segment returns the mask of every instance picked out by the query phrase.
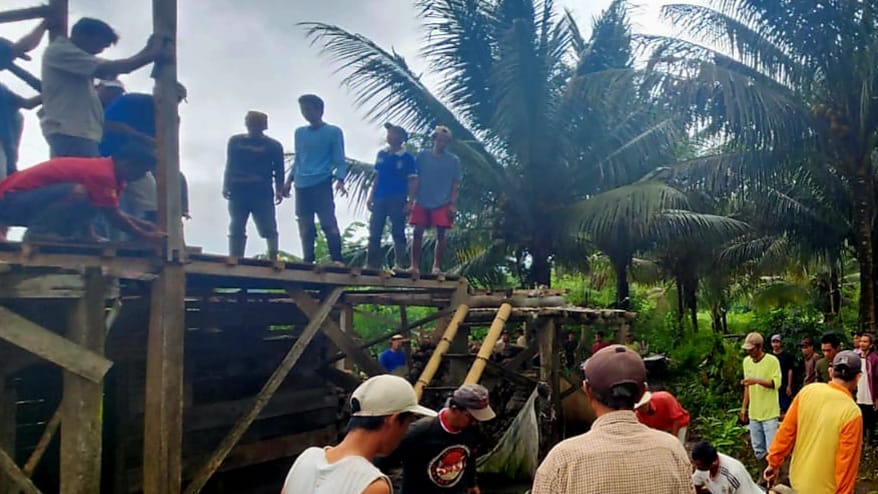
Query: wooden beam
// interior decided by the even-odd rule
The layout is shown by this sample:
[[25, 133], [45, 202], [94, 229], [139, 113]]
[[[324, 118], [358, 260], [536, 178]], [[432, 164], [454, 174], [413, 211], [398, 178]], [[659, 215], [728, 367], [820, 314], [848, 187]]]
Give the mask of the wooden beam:
[[[63, 374], [63, 390], [61, 408], [60, 475], [60, 494], [78, 494], [88, 492], [100, 493], [103, 425], [102, 415], [103, 393], [103, 381], [94, 382], [66, 370]], [[85, 279], [85, 295], [75, 303], [70, 313], [67, 338], [91, 351], [102, 354], [104, 350], [105, 336], [104, 314], [105, 308], [105, 282], [100, 270], [90, 269], [83, 275]]]
[[21, 21], [33, 19], [38, 19], [43, 18], [50, 14], [51, 10], [48, 5], [38, 6], [18, 9], [2, 12], [0, 12], [0, 23], [5, 23]]
[[[221, 465], [229, 453], [234, 447], [252, 423], [258, 416], [304, 352], [308, 345], [324, 323], [343, 292], [342, 287], [337, 287], [325, 298], [314, 313], [309, 323], [255, 398], [251, 407], [235, 424], [216, 449], [198, 472], [185, 490], [185, 494], [198, 494]], [[312, 301], [308, 295], [308, 301]]]
[[0, 307], [0, 338], [7, 341], [94, 383], [100, 383], [108, 370], [113, 363], [102, 356], [36, 324], [4, 307]]
[[153, 281], [157, 276], [157, 270], [154, 259], [138, 257], [126, 257], [106, 258], [95, 255], [77, 254], [43, 253], [38, 252], [31, 254], [15, 251], [0, 251], [0, 263], [28, 267], [52, 267], [62, 269], [80, 269], [84, 267], [100, 267], [105, 275], [116, 278], [146, 281]]
[[[324, 319], [321, 329], [334, 344], [365, 373], [371, 377], [386, 372], [376, 361], [360, 348], [358, 343], [348, 334], [342, 331], [335, 322], [329, 319]], [[320, 306], [308, 293], [301, 290], [289, 290], [288, 292], [300, 309], [313, 320], [319, 314]]]
[[0, 471], [2, 471], [26, 494], [41, 494], [41, 492], [20, 470], [13, 459], [2, 449], [0, 449]]
[[53, 39], [58, 36], [66, 37], [68, 29], [68, 19], [69, 15], [68, 0], [49, 0], [49, 7], [51, 11], [49, 15], [53, 17], [53, 21], [50, 25], [51, 27], [49, 31], [50, 39]]
[[[17, 391], [15, 387], [8, 379], [9, 375], [4, 368], [0, 365], [0, 450], [11, 451], [15, 452], [16, 448], [17, 402]], [[4, 470], [0, 469], [0, 494], [10, 494], [14, 491], [18, 490], [16, 485], [12, 481], [12, 476], [4, 473]]]
[[542, 318], [542, 323], [537, 329], [537, 339], [540, 356], [540, 380], [549, 384], [551, 391], [551, 399], [554, 419], [550, 426], [550, 433], [551, 445], [560, 440], [563, 422], [562, 417], [563, 410], [561, 405], [560, 388], [560, 346], [558, 336], [558, 329], [553, 318]]
[[[339, 322], [340, 329], [347, 334], [354, 334], [354, 315], [355, 307], [344, 303], [341, 308]], [[348, 359], [343, 359], [337, 363], [338, 370], [352, 370], [352, 362]]]
[[183, 391], [185, 318], [186, 276], [182, 265], [168, 264], [152, 286], [151, 304], [147, 342], [145, 400], [143, 485], [145, 494], [179, 494], [181, 486]]

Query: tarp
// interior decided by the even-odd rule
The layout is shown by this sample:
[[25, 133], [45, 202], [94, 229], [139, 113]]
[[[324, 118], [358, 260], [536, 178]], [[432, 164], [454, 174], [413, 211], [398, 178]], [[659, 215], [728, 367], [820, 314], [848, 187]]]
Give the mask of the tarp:
[[532, 479], [538, 466], [538, 458], [540, 439], [539, 425], [535, 406], [538, 395], [536, 387], [527, 401], [494, 448], [486, 454], [477, 459], [477, 472], [502, 475], [514, 480], [528, 480]]

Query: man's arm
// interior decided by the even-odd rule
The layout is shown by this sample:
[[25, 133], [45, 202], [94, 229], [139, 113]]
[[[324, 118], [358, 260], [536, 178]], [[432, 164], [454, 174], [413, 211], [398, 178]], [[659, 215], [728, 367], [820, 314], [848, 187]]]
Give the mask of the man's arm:
[[294, 179], [295, 172], [297, 167], [300, 162], [301, 151], [298, 136], [298, 128], [294, 134], [294, 154], [292, 166], [283, 187], [283, 195], [289, 197]]
[[763, 475], [766, 480], [773, 481], [784, 462], [792, 450], [796, 440], [797, 428], [799, 399], [803, 395], [799, 394], [793, 401], [772, 442], [769, 446], [768, 454], [766, 458], [768, 465]]
[[222, 190], [222, 194], [224, 198], [229, 199], [230, 195], [229, 180], [230, 180], [232, 165], [232, 158], [237, 139], [234, 135], [229, 140], [227, 144], [227, 158], [223, 177]]
[[48, 28], [48, 21], [44, 20], [36, 26], [33, 30], [14, 43], [14, 48], [18, 56], [26, 54], [36, 48], [39, 44]]
[[134, 71], [150, 63], [157, 61], [163, 61], [171, 58], [171, 52], [166, 46], [167, 42], [160, 37], [153, 35], [149, 39], [146, 46], [140, 51], [131, 57], [123, 59], [110, 61], [102, 61], [96, 68], [93, 74], [95, 78], [104, 79], [111, 79], [121, 74], [126, 74]]
[[278, 142], [275, 142], [273, 159], [273, 176], [275, 184], [275, 190], [277, 198], [281, 198], [284, 184], [284, 153], [282, 144]]
[[453, 215], [457, 210], [457, 203], [459, 195], [459, 182], [455, 181], [452, 185], [451, 198], [450, 206]]
[[339, 182], [343, 183], [347, 177], [348, 167], [345, 156], [344, 139], [343, 132], [339, 128], [336, 139], [333, 143], [332, 158], [333, 163], [335, 166], [335, 176], [338, 181]]
[[741, 420], [745, 422], [748, 414], [749, 400], [750, 402], [749, 391], [749, 386], [744, 386], [743, 394], [743, 398], [740, 413]]
[[166, 234], [158, 229], [154, 224], [140, 220], [124, 213], [118, 207], [106, 210], [106, 216], [112, 225], [122, 230], [135, 236], [149, 240], [158, 241], [164, 239]]
[[854, 489], [859, 466], [862, 449], [863, 419], [861, 414], [850, 420], [842, 427], [839, 438], [839, 442], [835, 457], [835, 474], [836, 492], [854, 492]]
[[784, 391], [786, 392], [788, 396], [792, 396], [793, 386], [794, 373], [792, 368], [790, 368], [787, 372], [787, 389]]
[[392, 494], [392, 491], [388, 482], [385, 478], [379, 478], [374, 481], [364, 490], [362, 494]]
[[189, 193], [188, 182], [184, 174], [181, 172], [179, 173], [180, 179], [181, 201], [181, 213], [183, 217], [187, 219], [191, 219], [191, 216], [189, 208]]

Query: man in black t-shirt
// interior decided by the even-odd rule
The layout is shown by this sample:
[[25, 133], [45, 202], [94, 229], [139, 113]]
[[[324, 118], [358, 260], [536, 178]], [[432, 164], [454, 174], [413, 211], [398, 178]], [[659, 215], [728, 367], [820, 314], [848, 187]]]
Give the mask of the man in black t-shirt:
[[268, 118], [266, 114], [252, 110], [245, 116], [245, 124], [249, 133], [232, 136], [228, 143], [227, 159], [222, 192], [228, 203], [230, 219], [229, 236], [229, 256], [244, 257], [246, 244], [246, 226], [251, 213], [260, 236], [266, 239], [269, 258], [275, 260], [278, 252], [278, 234], [275, 208], [283, 199], [284, 165], [283, 146], [263, 133], [268, 127]]
[[792, 402], [793, 396], [793, 375], [795, 364], [795, 359], [791, 354], [783, 350], [783, 344], [781, 334], [776, 334], [771, 337], [771, 343], [773, 354], [778, 360], [781, 368], [782, 380], [778, 395], [781, 415], [785, 414]]
[[476, 478], [476, 449], [479, 442], [477, 423], [494, 419], [495, 415], [489, 404], [489, 391], [479, 384], [465, 384], [455, 391], [445, 408], [440, 411], [438, 417], [420, 420], [411, 426], [402, 442], [392, 455], [379, 463], [384, 467], [392, 467], [402, 462], [403, 469], [402, 494], [480, 494]]

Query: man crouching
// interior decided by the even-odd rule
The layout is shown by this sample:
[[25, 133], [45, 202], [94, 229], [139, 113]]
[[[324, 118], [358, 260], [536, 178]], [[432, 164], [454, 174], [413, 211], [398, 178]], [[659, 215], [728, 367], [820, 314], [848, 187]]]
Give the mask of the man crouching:
[[100, 240], [93, 231], [93, 225], [98, 213], [103, 213], [112, 225], [137, 237], [157, 242], [167, 236], [155, 224], [129, 216], [119, 209], [119, 197], [127, 182], [141, 178], [156, 165], [155, 153], [149, 146], [131, 143], [123, 147], [113, 156], [106, 158], [56, 158], [23, 170], [0, 182], [0, 225], [28, 227], [24, 240], [62, 242], [88, 242]]

